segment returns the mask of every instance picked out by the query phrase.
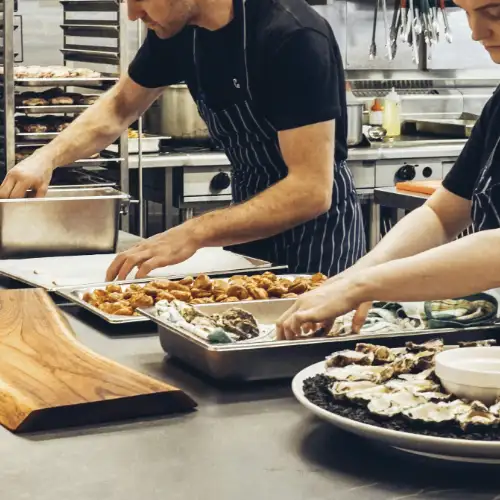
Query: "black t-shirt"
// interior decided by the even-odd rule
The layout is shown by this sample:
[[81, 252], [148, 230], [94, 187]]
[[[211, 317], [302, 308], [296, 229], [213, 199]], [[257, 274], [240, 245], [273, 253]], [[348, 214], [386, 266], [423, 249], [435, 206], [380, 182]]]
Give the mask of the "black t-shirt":
[[[476, 124], [473, 129], [470, 137], [456, 162], [448, 174], [443, 181], [443, 186], [451, 192], [463, 198], [471, 200], [474, 188], [482, 169], [486, 164], [500, 136], [500, 86], [487, 103], [484, 108]], [[494, 162], [491, 170], [491, 174], [494, 179], [500, 179], [500, 162], [496, 166]], [[496, 159], [497, 163], [500, 159], [500, 148], [498, 148]]]
[[[261, 112], [278, 131], [291, 129], [332, 119], [336, 120], [335, 154], [336, 162], [347, 159], [347, 127], [344, 72], [340, 52], [333, 33], [327, 21], [303, 0], [247, 0], [245, 6], [247, 21], [247, 57], [249, 85], [253, 100]], [[166, 40], [159, 39], [153, 31], [148, 32], [147, 38], [129, 68], [129, 76], [141, 86], [152, 88], [196, 80], [193, 52], [193, 27], [186, 27], [178, 35]], [[222, 108], [231, 97], [231, 88], [223, 82], [232, 82], [235, 69], [227, 62], [234, 60], [235, 52], [242, 59], [241, 43], [242, 35], [240, 26], [234, 20], [223, 28], [214, 32], [197, 27], [197, 54], [201, 53], [197, 59], [201, 62], [198, 71], [208, 104]]]

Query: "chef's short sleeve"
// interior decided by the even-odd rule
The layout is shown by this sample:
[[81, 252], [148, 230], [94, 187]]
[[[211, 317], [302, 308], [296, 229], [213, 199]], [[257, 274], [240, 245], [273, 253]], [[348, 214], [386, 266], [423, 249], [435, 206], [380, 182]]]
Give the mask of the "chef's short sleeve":
[[313, 29], [300, 29], [289, 36], [270, 56], [266, 65], [267, 73], [265, 80], [268, 84], [268, 91], [266, 99], [266, 116], [277, 130], [286, 130], [338, 118], [341, 114], [340, 87], [345, 90], [343, 86], [342, 61], [337, 61], [332, 43], [325, 34]]
[[493, 117], [500, 104], [500, 94], [497, 88], [497, 90], [487, 103], [484, 108], [471, 133], [470, 137], [464, 147], [456, 162], [443, 181], [443, 186], [449, 191], [456, 195], [469, 200], [471, 199], [476, 181], [487, 160], [492, 148], [493, 148], [500, 133], [496, 124], [492, 123]]
[[128, 72], [131, 79], [136, 83], [147, 88], [156, 88], [179, 83], [185, 79], [185, 54], [188, 39], [187, 28], [170, 39], [160, 39], [153, 30], [149, 30], [146, 39], [134, 58], [129, 67]]

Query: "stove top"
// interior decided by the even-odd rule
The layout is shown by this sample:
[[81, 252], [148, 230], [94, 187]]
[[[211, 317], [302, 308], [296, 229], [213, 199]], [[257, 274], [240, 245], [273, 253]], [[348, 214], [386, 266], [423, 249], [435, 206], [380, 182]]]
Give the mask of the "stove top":
[[161, 154], [178, 153], [192, 153], [215, 152], [224, 152], [221, 148], [217, 147], [211, 139], [207, 138], [208, 139], [161, 139], [160, 141], [159, 150]]

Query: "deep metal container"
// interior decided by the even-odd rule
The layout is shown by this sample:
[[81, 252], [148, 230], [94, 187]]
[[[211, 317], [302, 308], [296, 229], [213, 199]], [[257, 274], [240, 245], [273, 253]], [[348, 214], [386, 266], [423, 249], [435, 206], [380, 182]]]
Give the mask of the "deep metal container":
[[348, 123], [347, 142], [348, 146], [355, 146], [361, 143], [363, 139], [363, 115], [364, 105], [361, 103], [353, 103], [347, 103], [347, 125]]
[[112, 253], [116, 250], [118, 235], [120, 213], [128, 207], [130, 196], [110, 187], [87, 187], [50, 188], [45, 198], [4, 199], [0, 201], [0, 258], [11, 258]]
[[187, 86], [183, 84], [169, 86], [165, 89], [162, 95], [151, 107], [146, 113], [146, 127], [148, 132], [157, 134], [175, 139], [209, 139], [209, 134], [208, 129], [200, 114]]
[[[193, 334], [165, 321], [151, 310], [138, 311], [157, 323], [162, 348], [170, 356], [179, 360], [212, 379], [235, 382], [291, 378], [302, 369], [316, 362], [320, 361], [333, 352], [344, 349], [353, 349], [358, 342], [366, 342], [395, 347], [403, 345], [405, 341], [423, 342], [441, 336], [447, 344], [463, 340], [487, 339], [499, 329], [499, 325], [492, 325], [459, 329], [404, 331], [397, 333], [352, 335], [343, 337], [316, 338], [288, 341], [268, 341], [256, 342], [246, 341], [222, 345], [211, 344]], [[264, 324], [274, 324], [282, 314], [293, 305], [295, 298], [269, 301], [243, 302], [236, 306], [253, 314], [257, 321]], [[234, 306], [234, 304], [212, 304], [194, 306], [198, 310], [209, 315], [222, 312]]]

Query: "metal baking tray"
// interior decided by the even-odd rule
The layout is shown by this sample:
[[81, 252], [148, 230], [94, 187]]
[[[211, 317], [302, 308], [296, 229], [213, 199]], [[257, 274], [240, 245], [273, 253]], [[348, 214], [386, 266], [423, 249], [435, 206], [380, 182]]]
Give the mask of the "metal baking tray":
[[[81, 87], [102, 88], [106, 88], [114, 84], [118, 79], [117, 77], [107, 76], [91, 78], [80, 78], [76, 77], [72, 78], [16, 78], [14, 81], [16, 86], [35, 87], [57, 87], [66, 86]], [[3, 80], [3, 75], [0, 75], [0, 81]]]
[[0, 259], [10, 258], [112, 253], [116, 248], [120, 214], [124, 206], [130, 202], [130, 196], [112, 188], [91, 188], [74, 189], [60, 188], [50, 188], [45, 198], [0, 199]]
[[417, 132], [441, 136], [445, 136], [461, 138], [469, 138], [472, 130], [477, 120], [455, 119], [427, 119], [425, 120], [419, 120], [415, 122]]
[[105, 21], [79, 20], [78, 21], [72, 20], [64, 24], [60, 25], [64, 32], [65, 36], [92, 38], [117, 38], [119, 31], [119, 24], [109, 20]]
[[[182, 330], [154, 315], [152, 310], [142, 310], [138, 311], [157, 323], [162, 348], [170, 357], [178, 359], [203, 374], [215, 380], [237, 382], [291, 378], [302, 369], [318, 361], [335, 351], [354, 348], [357, 342], [366, 342], [399, 347], [403, 341], [411, 341], [421, 342], [431, 338], [442, 337], [447, 344], [463, 340], [488, 339], [492, 331], [500, 331], [500, 325], [496, 324], [487, 326], [462, 329], [445, 329], [370, 335], [356, 335], [328, 338], [312, 338], [308, 340], [245, 342], [222, 345], [213, 345], [189, 332]], [[223, 304], [197, 305], [196, 309], [207, 314], [219, 313], [236, 305], [254, 315], [256, 319], [268, 324], [275, 322], [293, 303], [296, 299], [281, 299], [283, 300]]]
[[53, 139], [58, 136], [60, 132], [54, 132], [34, 133], [30, 133], [20, 132], [16, 133], [16, 137], [20, 140], [31, 141], [49, 141]]
[[48, 105], [46, 106], [16, 106], [16, 111], [27, 114], [68, 114], [81, 113], [86, 110], [90, 106], [86, 105]]
[[119, 62], [119, 53], [115, 48], [107, 47], [87, 46], [87, 47], [79, 45], [68, 45], [64, 49], [60, 49], [61, 53], [64, 54], [66, 60], [96, 63], [105, 63], [114, 64]]
[[117, 1], [115, 0], [84, 0], [86, 1], [78, 0], [60, 0], [60, 2], [63, 6], [64, 10], [68, 12], [116, 12], [118, 8]]
[[[123, 288], [126, 288], [132, 284], [146, 284], [153, 281], [159, 281], [167, 279], [174, 281], [180, 280], [185, 276], [169, 276], [164, 278], [158, 277], [153, 277], [140, 280], [129, 280], [110, 283], [91, 284], [85, 287], [69, 287], [55, 288], [54, 290], [57, 294], [75, 304], [91, 312], [107, 322], [113, 324], [124, 324], [132, 322], [142, 322], [149, 321], [149, 317], [143, 314], [131, 317], [108, 314], [89, 304], [83, 300], [84, 293], [91, 293], [98, 289], [102, 289], [111, 284], [115, 285], [119, 285]], [[293, 303], [295, 299], [274, 299], [265, 301], [253, 301], [252, 304], [262, 302], [274, 302], [278, 301], [283, 302], [290, 301]], [[226, 273], [210, 273], [210, 278], [215, 278], [228, 275]], [[231, 302], [232, 307], [249, 303], [247, 302]], [[282, 277], [295, 278], [295, 275], [282, 275]], [[263, 272], [255, 270], [257, 275]]]
[[[141, 139], [141, 145], [143, 153], [151, 153], [159, 151], [159, 145], [161, 137], [155, 136], [144, 135]], [[139, 151], [139, 138], [128, 138], [128, 154], [137, 154]], [[105, 150], [115, 153], [119, 152], [118, 151], [118, 144], [110, 144]]]

